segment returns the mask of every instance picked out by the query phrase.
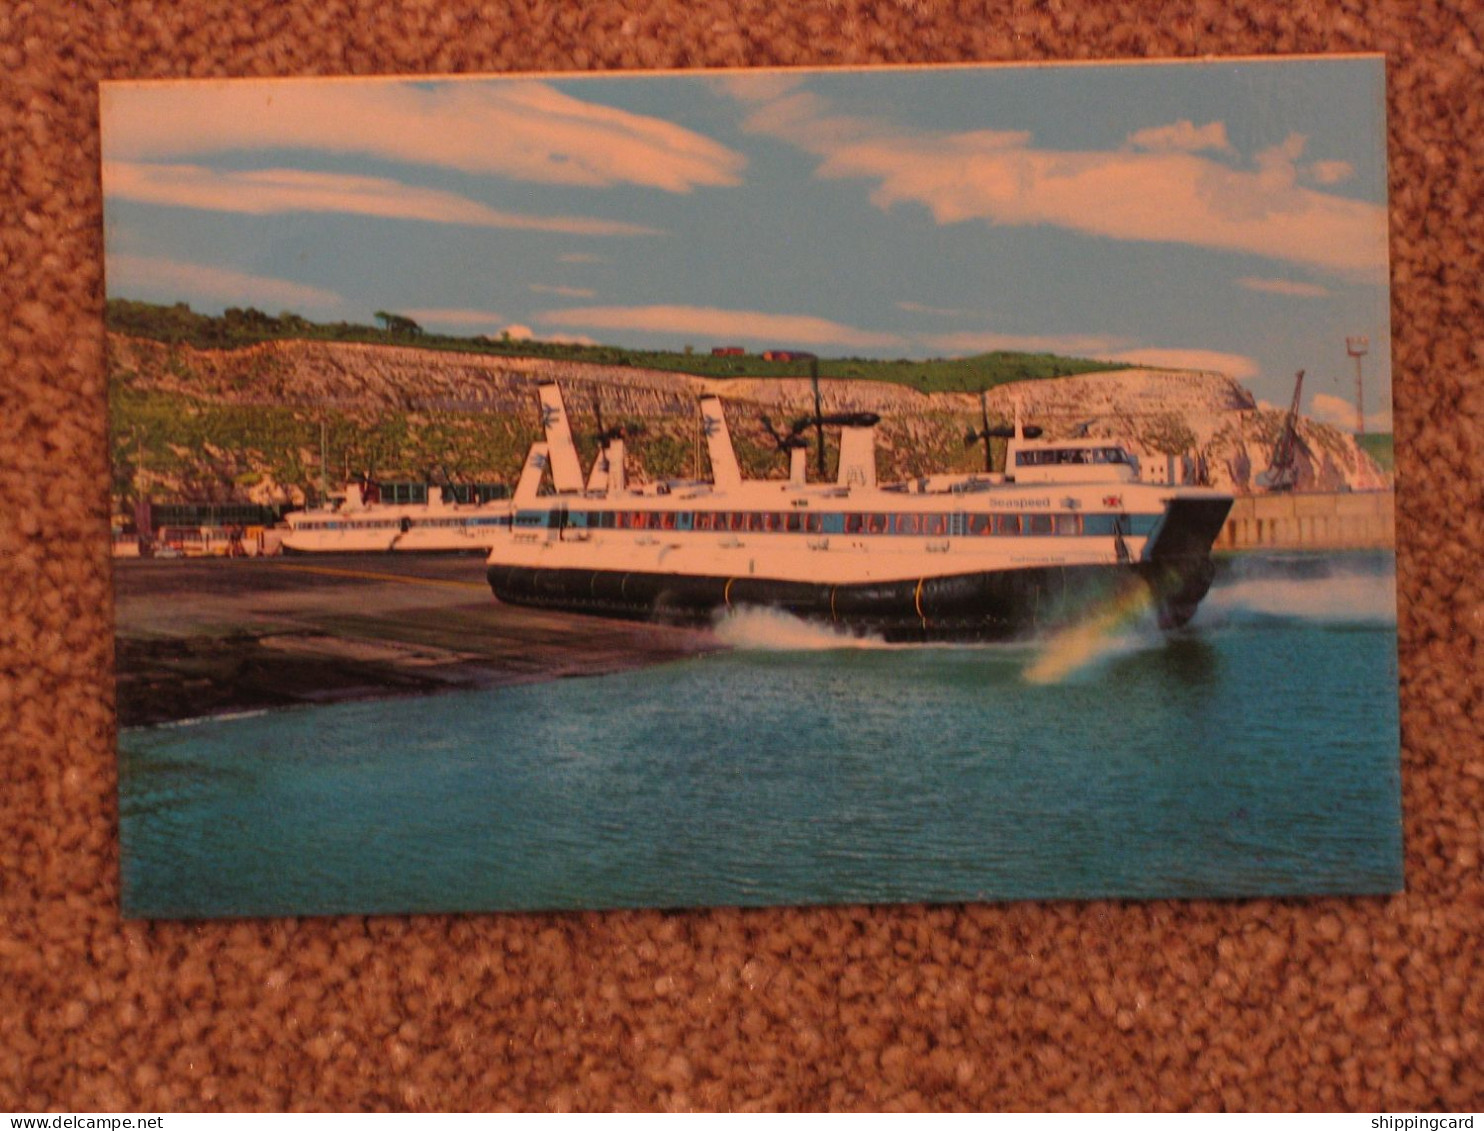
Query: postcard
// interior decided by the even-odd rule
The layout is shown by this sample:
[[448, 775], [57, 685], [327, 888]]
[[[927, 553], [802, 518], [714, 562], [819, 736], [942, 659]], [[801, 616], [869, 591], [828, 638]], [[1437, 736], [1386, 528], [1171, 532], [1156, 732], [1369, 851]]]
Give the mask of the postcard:
[[130, 918], [1382, 893], [1402, 886], [1383, 62], [1377, 55], [1155, 63], [416, 78], [111, 82], [101, 87], [123, 909]]

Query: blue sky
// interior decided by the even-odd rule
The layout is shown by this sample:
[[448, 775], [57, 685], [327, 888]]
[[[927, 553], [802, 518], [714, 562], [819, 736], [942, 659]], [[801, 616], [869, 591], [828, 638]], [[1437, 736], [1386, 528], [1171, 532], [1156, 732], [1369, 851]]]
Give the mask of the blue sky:
[[1366, 401], [1370, 428], [1390, 428], [1383, 61], [1378, 56], [1166, 64], [735, 72], [431, 80], [261, 80], [105, 84], [102, 100], [108, 294], [218, 311], [234, 305], [368, 323], [377, 309], [407, 313], [429, 329], [705, 350], [721, 345], [807, 349], [826, 356], [931, 357], [1015, 348], [1222, 371], [1244, 382], [1262, 400], [1286, 405], [1295, 369], [1307, 369], [1306, 410], [1352, 427], [1355, 377], [1344, 338], [1367, 334]]

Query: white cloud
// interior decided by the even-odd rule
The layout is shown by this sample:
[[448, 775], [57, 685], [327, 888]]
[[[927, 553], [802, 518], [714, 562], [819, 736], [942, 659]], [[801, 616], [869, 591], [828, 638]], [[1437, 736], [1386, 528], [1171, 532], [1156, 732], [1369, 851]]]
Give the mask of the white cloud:
[[1317, 284], [1278, 278], [1241, 277], [1236, 280], [1237, 284], [1243, 288], [1259, 292], [1275, 294], [1290, 297], [1326, 297], [1331, 293], [1326, 287]]
[[865, 330], [811, 316], [676, 305], [658, 305], [635, 307], [607, 306], [544, 311], [536, 316], [537, 320], [547, 324], [672, 334], [689, 337], [759, 341], [783, 347], [799, 345], [833, 345], [862, 348], [887, 348], [906, 345], [905, 340], [896, 335]]
[[964, 317], [972, 315], [974, 312], [960, 309], [935, 307], [912, 301], [900, 301], [895, 305], [905, 312], [926, 314], [938, 317]]
[[130, 298], [157, 297], [171, 301], [218, 303], [226, 306], [257, 307], [273, 313], [280, 310], [339, 309], [344, 305], [344, 298], [335, 292], [286, 280], [169, 259], [128, 255], [110, 255], [106, 260], [107, 292], [111, 297]]
[[301, 212], [327, 212], [448, 224], [598, 236], [629, 236], [659, 234], [653, 230], [629, 223], [584, 217], [527, 215], [496, 210], [455, 193], [410, 186], [384, 178], [278, 169], [221, 172], [197, 165], [171, 165], [108, 160], [102, 167], [105, 198], [192, 209], [260, 215]]
[[1244, 380], [1260, 375], [1261, 367], [1255, 359], [1244, 355], [1211, 350], [1161, 347], [1139, 347], [1092, 355], [1098, 359], [1156, 368], [1220, 373], [1235, 380]]
[[1222, 373], [1235, 379], [1247, 379], [1262, 372], [1256, 359], [1243, 355], [1197, 348], [1138, 346], [1126, 338], [1092, 334], [1031, 335], [978, 331], [924, 337], [923, 342], [930, 348], [952, 356], [958, 356], [998, 351], [1053, 354], [1122, 363], [1132, 366]]
[[712, 79], [713, 88], [741, 102], [750, 103], [773, 102], [799, 88], [805, 80], [801, 75], [775, 71], [735, 71]]
[[880, 121], [837, 114], [823, 98], [799, 91], [752, 109], [745, 127], [781, 138], [820, 158], [815, 175], [826, 178], [859, 178], [874, 182], [870, 200], [884, 210], [904, 203], [924, 206], [941, 225], [978, 221], [1012, 228], [1047, 225], [1118, 240], [1172, 243], [1274, 259], [1376, 284], [1386, 282], [1387, 220], [1384, 206], [1338, 196], [1301, 185], [1298, 164], [1306, 142], [1299, 134], [1255, 156], [1252, 169], [1201, 154], [1198, 149], [1229, 149], [1221, 122], [1199, 128], [1184, 122], [1130, 135], [1155, 149], [1061, 151], [1035, 148], [1029, 133], [1013, 131], [911, 132]]
[[[480, 334], [497, 339], [506, 337], [514, 341], [526, 341], [538, 337], [531, 327], [522, 323], [510, 323], [505, 316], [497, 312], [472, 309], [439, 309], [407, 309], [400, 312], [426, 327], [455, 327], [465, 334]], [[587, 345], [596, 344], [592, 339], [582, 335], [544, 334], [540, 338], [545, 341]]]
[[1088, 357], [1096, 355], [1101, 356], [1128, 343], [1124, 340], [1097, 335], [1021, 335], [982, 331], [969, 331], [958, 333], [929, 336], [923, 339], [925, 344], [934, 350], [950, 355], [966, 355], [999, 351], [1033, 353], [1049, 353]]
[[1169, 125], [1144, 129], [1129, 135], [1127, 142], [1137, 148], [1151, 150], [1175, 150], [1189, 152], [1205, 150], [1232, 151], [1224, 123], [1217, 121], [1198, 128], [1189, 120], [1182, 120]]
[[[1308, 414], [1314, 419], [1346, 431], [1353, 431], [1356, 423], [1356, 408], [1354, 403], [1342, 397], [1324, 393], [1317, 393], [1313, 396]], [[1367, 432], [1393, 432], [1393, 413], [1389, 406], [1384, 409], [1368, 413], [1365, 422]]]
[[493, 327], [505, 320], [505, 316], [497, 312], [472, 309], [422, 308], [420, 309], [401, 310], [398, 312], [426, 327], [433, 326], [449, 326], [463, 328]]
[[1353, 177], [1355, 169], [1351, 163], [1343, 161], [1316, 161], [1304, 167], [1304, 172], [1308, 178], [1321, 185], [1329, 185], [1341, 183]]
[[582, 298], [593, 298], [596, 292], [590, 289], [570, 286], [537, 284], [528, 284], [528, 289], [537, 293], [553, 294], [561, 297]]
[[102, 92], [104, 154], [110, 160], [159, 160], [243, 150], [292, 149], [355, 154], [527, 181], [599, 187], [628, 183], [682, 194], [698, 187], [737, 185], [746, 158], [711, 139], [662, 119], [587, 102], [540, 82], [510, 79], [424, 83], [413, 81], [224, 80], [196, 82], [187, 88], [171, 84], [107, 83]]
[[876, 140], [844, 144], [825, 159], [818, 172], [826, 177], [865, 177], [878, 181], [871, 200], [884, 209], [903, 202], [925, 205], [941, 225], [976, 220], [1007, 226], [1051, 225], [1115, 239], [1177, 243], [1285, 260], [1347, 276], [1384, 279], [1386, 260], [1386, 215], [1382, 207], [1327, 195], [1296, 185], [1292, 159], [1281, 149], [1261, 154], [1258, 172], [1236, 170], [1202, 157], [1179, 153], [1064, 153], [1015, 148], [962, 135], [948, 138]]
[[[888, 123], [870, 118], [834, 112], [828, 100], [807, 91], [797, 91], [758, 105], [743, 122], [743, 128], [749, 132], [778, 137], [814, 155], [827, 158], [849, 143], [873, 140], [901, 140], [913, 135], [902, 134], [898, 128]], [[960, 137], [986, 149], [1019, 147], [1028, 144], [1032, 135], [1026, 131], [994, 131], [984, 130], [955, 135], [938, 135]]]

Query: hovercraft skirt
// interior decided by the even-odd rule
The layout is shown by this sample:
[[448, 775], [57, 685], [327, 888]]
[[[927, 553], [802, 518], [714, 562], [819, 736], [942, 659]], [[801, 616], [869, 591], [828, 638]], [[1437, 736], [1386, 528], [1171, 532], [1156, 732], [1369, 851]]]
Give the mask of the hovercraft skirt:
[[487, 579], [496, 598], [510, 604], [625, 619], [649, 619], [672, 624], [705, 624], [730, 609], [755, 608], [775, 609], [800, 618], [899, 641], [1012, 639], [1076, 620], [1098, 604], [1145, 588], [1157, 600], [1165, 592], [1210, 578], [1169, 578], [1170, 562], [1155, 571], [1142, 566], [1109, 567], [1097, 565], [1033, 567], [912, 579], [835, 585], [750, 577], [735, 578], [581, 569], [541, 569], [504, 565], [490, 565]]

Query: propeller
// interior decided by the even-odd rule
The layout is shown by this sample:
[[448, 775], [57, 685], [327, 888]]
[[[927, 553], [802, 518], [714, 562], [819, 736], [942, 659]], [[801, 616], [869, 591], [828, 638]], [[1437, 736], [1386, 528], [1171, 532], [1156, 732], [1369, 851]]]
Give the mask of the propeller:
[[[981, 413], [981, 427], [977, 429], [971, 428], [966, 431], [964, 444], [966, 448], [982, 442], [985, 450], [985, 473], [992, 472], [991, 438], [1010, 439], [1015, 437], [1014, 425], [1007, 424], [990, 425], [987, 406], [987, 390], [980, 389]], [[1040, 437], [1043, 431], [1041, 427], [1034, 425], [1022, 425], [1021, 433], [1024, 438], [1033, 439]]]
[[821, 480], [827, 476], [824, 440], [824, 428], [829, 427], [858, 428], [872, 427], [880, 422], [880, 415], [870, 412], [839, 412], [827, 414], [823, 412], [817, 359], [810, 361], [810, 374], [814, 397], [814, 413], [794, 418], [789, 424], [787, 433], [782, 433], [768, 416], [762, 414], [759, 419], [778, 450], [785, 453], [808, 448], [811, 443], [803, 434], [812, 427], [816, 434], [817, 463]]
[[813, 416], [800, 417], [791, 424], [791, 434], [797, 435], [810, 426], [857, 427], [872, 427], [880, 422], [880, 415], [872, 412], [843, 412]]
[[792, 426], [788, 435], [781, 434], [772, 422], [768, 416], [764, 415], [759, 418], [780, 452], [785, 452], [795, 449], [808, 447], [810, 443], [801, 436], [802, 426], [809, 424], [809, 418], [805, 418]]
[[[1015, 433], [1012, 425], [992, 425], [987, 430], [970, 428], [965, 434], [965, 446], [970, 446], [983, 440], [986, 436], [996, 438], [1013, 438]], [[1027, 438], [1038, 438], [1042, 433], [1040, 426], [1030, 425], [1022, 427], [1022, 434]]]
[[826, 477], [826, 454], [822, 405], [822, 397], [819, 378], [819, 369], [817, 359], [810, 359], [810, 375], [814, 400], [814, 416], [817, 444], [817, 459], [818, 475], [822, 481]]
[[814, 414], [800, 417], [791, 422], [789, 436], [781, 439], [769, 420], [764, 417], [764, 423], [782, 450], [786, 447], [804, 446], [807, 441], [802, 441], [802, 433], [812, 426], [816, 434], [817, 464], [820, 478], [824, 479], [827, 475], [824, 431], [825, 427], [851, 427], [858, 428], [873, 427], [880, 422], [880, 415], [870, 412], [842, 412], [827, 414], [823, 412], [817, 359], [810, 359], [810, 376], [814, 399]]
[[982, 441], [984, 448], [984, 459], [986, 474], [993, 472], [991, 437], [1006, 438], [1014, 435], [1013, 429], [1002, 425], [992, 427], [989, 422], [987, 403], [987, 390], [980, 389], [981, 421], [982, 427], [978, 430], [971, 428], [967, 430], [965, 437], [965, 448], [971, 447]]
[[606, 450], [614, 440], [643, 434], [644, 428], [642, 424], [621, 424], [610, 427], [605, 427], [600, 403], [594, 402], [594, 408], [597, 427], [596, 440], [602, 450]]

